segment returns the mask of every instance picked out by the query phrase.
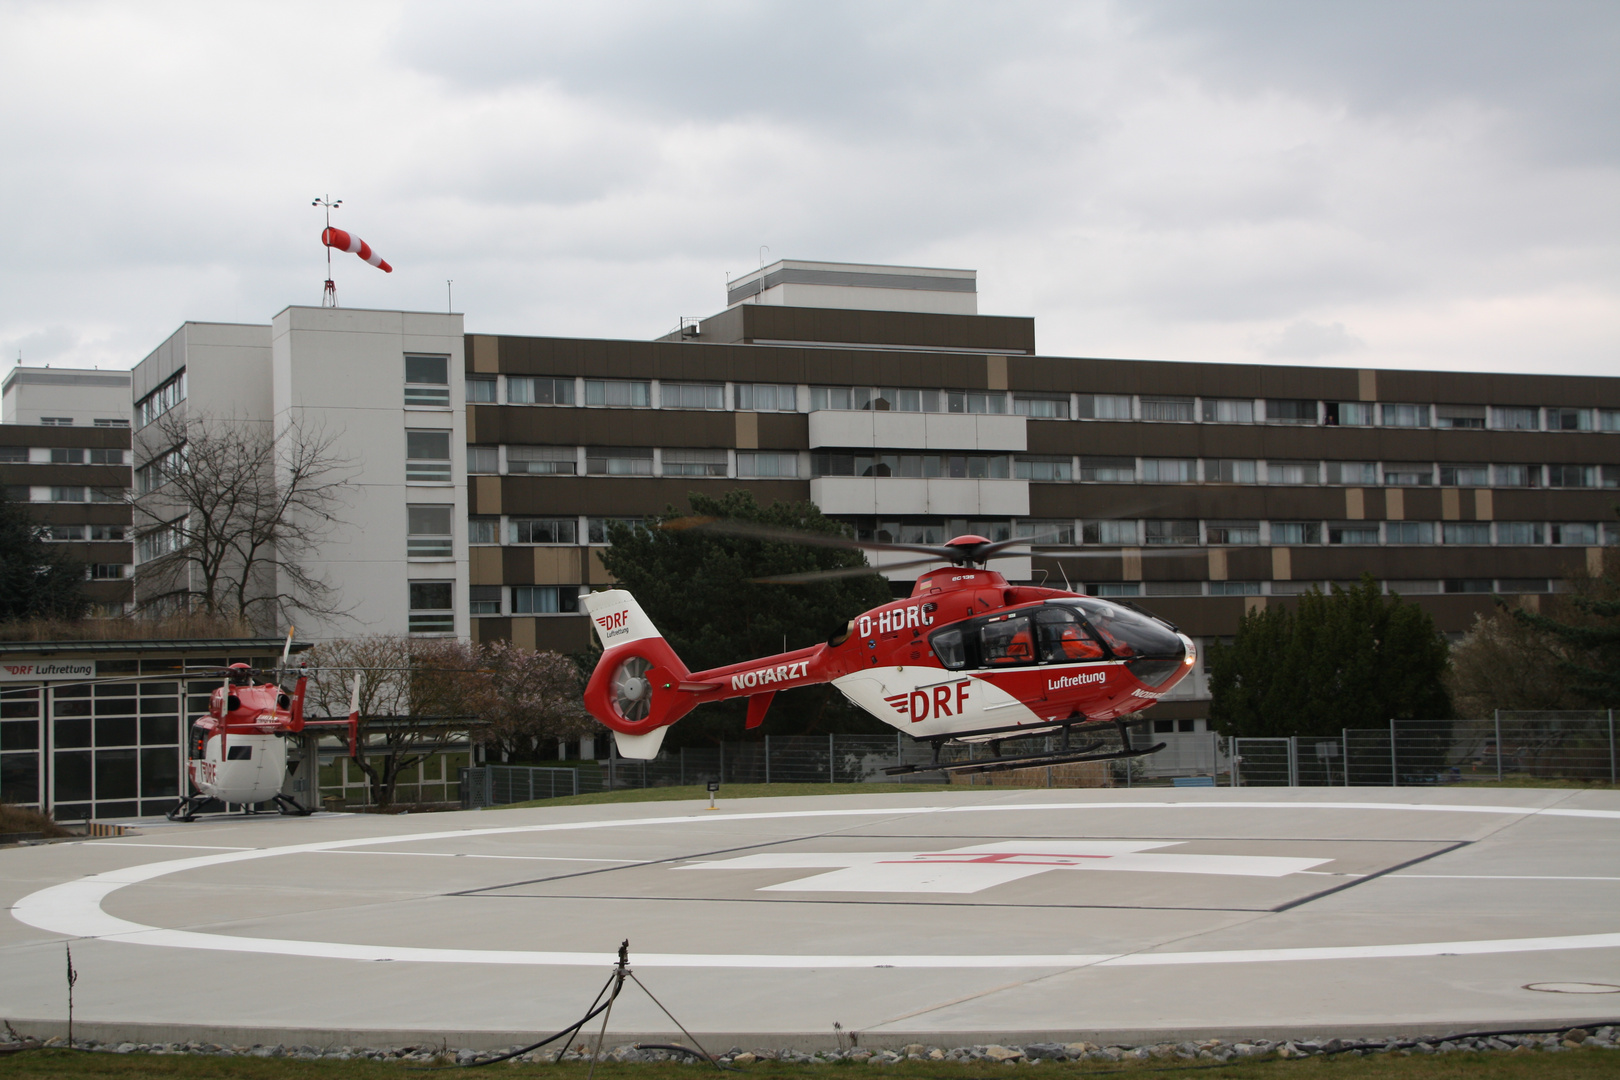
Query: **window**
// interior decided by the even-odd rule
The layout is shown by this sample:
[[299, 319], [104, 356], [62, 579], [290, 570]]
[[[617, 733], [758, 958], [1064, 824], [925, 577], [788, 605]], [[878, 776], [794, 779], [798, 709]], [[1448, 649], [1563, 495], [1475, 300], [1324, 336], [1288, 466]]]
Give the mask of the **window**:
[[1547, 408], [1545, 412], [1546, 430], [1553, 431], [1584, 431], [1593, 429], [1593, 410], [1581, 408]]
[[570, 517], [560, 518], [513, 518], [509, 520], [509, 539], [512, 544], [573, 544], [577, 542], [577, 519]]
[[734, 385], [736, 409], [742, 411], [796, 411], [796, 386], [780, 384], [739, 384]]
[[1547, 470], [1548, 487], [1598, 487], [1599, 469], [1595, 466], [1583, 465], [1548, 465]]
[[1544, 593], [1548, 591], [1548, 579], [1544, 578], [1531, 579], [1511, 578], [1505, 578], [1498, 581], [1498, 590], [1503, 593]]
[[1601, 479], [1603, 488], [1612, 489], [1620, 488], [1620, 465], [1604, 465], [1602, 469]]
[[452, 521], [453, 506], [448, 505], [415, 505], [407, 507], [408, 528], [407, 543], [407, 556], [413, 558], [451, 558], [453, 554]]
[[50, 453], [50, 463], [55, 464], [83, 464], [85, 460], [85, 451], [81, 448], [51, 448]]
[[126, 537], [126, 527], [122, 525], [90, 525], [89, 530], [89, 539], [93, 541], [123, 541]]
[[450, 483], [451, 478], [450, 449], [450, 432], [446, 430], [406, 430], [407, 451], [406, 482]]
[[507, 376], [507, 403], [515, 404], [575, 405], [575, 379], [569, 378]]
[[501, 596], [502, 590], [500, 586], [475, 586], [469, 586], [469, 614], [473, 616], [501, 615]]
[[1085, 587], [1085, 592], [1089, 595], [1106, 598], [1112, 597], [1117, 598], [1135, 597], [1141, 595], [1141, 584], [1134, 582], [1115, 582], [1111, 583], [1088, 583]]
[[143, 562], [158, 558], [176, 551], [182, 547], [184, 542], [183, 519], [179, 519], [149, 531], [138, 537], [135, 545], [138, 561]]
[[1399, 427], [1429, 427], [1429, 406], [1414, 404], [1386, 404], [1382, 404], [1382, 426]]
[[1330, 484], [1369, 485], [1377, 483], [1377, 467], [1375, 463], [1365, 462], [1330, 462], [1326, 462], [1326, 482]]
[[1386, 539], [1388, 544], [1432, 544], [1435, 540], [1434, 522], [1422, 522], [1400, 521], [1402, 522], [1386, 522]]
[[1370, 426], [1373, 422], [1373, 404], [1365, 402], [1326, 402], [1324, 409], [1324, 421], [1327, 426]]
[[1227, 399], [1203, 398], [1201, 404], [1202, 418], [1204, 422], [1230, 423], [1253, 423], [1255, 414], [1254, 401], [1249, 399]]
[[[186, 372], [182, 368], [135, 404], [136, 427], [142, 427], [155, 420], [177, 404], [186, 399]], [[55, 418], [66, 422], [60, 426], [71, 426], [72, 418]], [[51, 418], [42, 418], [42, 423], [51, 424]]]
[[811, 454], [811, 476], [912, 477], [941, 477], [983, 479], [1010, 479], [1010, 456], [916, 454], [816, 451]]
[[662, 474], [668, 476], [724, 477], [727, 472], [727, 452], [723, 449], [664, 449], [662, 456]]
[[136, 492], [140, 494], [146, 494], [159, 488], [186, 470], [186, 451], [183, 445], [160, 453], [143, 465], [135, 470], [134, 476]]
[[100, 428], [125, 428], [129, 427], [129, 420], [121, 418], [96, 418], [93, 422], [94, 426]]
[[1169, 422], [1194, 420], [1194, 399], [1190, 397], [1159, 396], [1143, 395], [1141, 399], [1141, 419], [1145, 421], [1164, 421]]
[[936, 413], [943, 411], [941, 407], [941, 395], [940, 391], [905, 388], [891, 388], [880, 391], [880, 396], [889, 402], [889, 407], [894, 411]]
[[1506, 487], [1526, 487], [1533, 488], [1542, 486], [1542, 467], [1538, 465], [1495, 465], [1496, 485]]
[[574, 475], [577, 471], [577, 450], [573, 447], [508, 446], [507, 451], [507, 469], [509, 474]]
[[6, 500], [13, 502], [24, 503], [30, 502], [32, 498], [32, 492], [30, 487], [26, 485], [5, 485], [3, 489]]
[[987, 414], [1000, 414], [1006, 412], [1006, 396], [998, 392], [974, 391], [949, 391], [947, 395], [947, 411], [951, 413]]
[[1456, 487], [1484, 487], [1490, 485], [1490, 471], [1488, 465], [1478, 464], [1446, 464], [1442, 463], [1439, 467], [1440, 485]]
[[1316, 423], [1318, 419], [1318, 402], [1313, 399], [1266, 399], [1266, 418], [1268, 422], [1279, 423]]
[[586, 450], [586, 472], [593, 475], [635, 475], [652, 476], [653, 454], [652, 448], [593, 447]]
[[549, 614], [578, 612], [578, 586], [513, 586], [513, 614]]
[[1126, 457], [1081, 457], [1081, 481], [1116, 482], [1131, 482], [1135, 480], [1135, 459]]
[[497, 379], [493, 377], [466, 377], [465, 382], [466, 399], [469, 404], [482, 403], [497, 403]]
[[1014, 536], [1030, 539], [1037, 543], [1059, 545], [1074, 545], [1076, 541], [1076, 534], [1073, 520], [1043, 520], [1028, 519], [1014, 522], [1012, 532]]
[[1573, 545], [1594, 546], [1598, 544], [1598, 529], [1595, 523], [1556, 523], [1551, 526], [1551, 543], [1558, 545]]
[[980, 660], [984, 667], [1020, 666], [1036, 663], [1036, 658], [1030, 617], [1025, 613], [992, 616], [978, 628]]
[[741, 478], [797, 478], [799, 458], [797, 453], [780, 453], [745, 451], [738, 451], [737, 456], [737, 476]]
[[448, 358], [444, 356], [405, 355], [405, 382], [404, 405], [409, 406], [444, 407], [449, 406]]
[[94, 503], [124, 503], [124, 493], [126, 489], [119, 489], [92, 487], [89, 490], [89, 502]]
[[85, 526], [79, 525], [49, 524], [41, 528], [40, 533], [41, 539], [54, 542], [75, 541], [83, 541], [86, 537]]
[[686, 383], [664, 381], [661, 385], [661, 403], [664, 408], [683, 409], [719, 410], [725, 408], [724, 384]]
[[1203, 595], [1203, 581], [1155, 581], [1144, 583], [1147, 596], [1194, 596]]
[[1435, 427], [1445, 429], [1485, 429], [1487, 422], [1487, 407], [1482, 405], [1443, 405], [1436, 405], [1434, 411]]
[[1100, 521], [1088, 521], [1083, 524], [1082, 534], [1084, 543], [1117, 546], [1132, 546], [1137, 544], [1137, 522], [1133, 520], [1104, 520]]
[[1267, 461], [1267, 482], [1273, 484], [1314, 484], [1318, 482], [1319, 466], [1316, 462]]
[[1606, 546], [1620, 546], [1620, 523], [1610, 522], [1606, 522], [1603, 526], [1603, 536], [1602, 543]]
[[410, 633], [454, 633], [453, 582], [425, 582], [413, 581], [408, 584], [409, 607], [408, 628]]
[[1433, 483], [1433, 467], [1427, 463], [1384, 463], [1383, 468], [1383, 483], [1389, 486], [1427, 486]]
[[108, 465], [121, 466], [125, 464], [125, 452], [121, 449], [91, 449], [88, 453], [89, 463], [95, 465]]
[[468, 520], [468, 536], [469, 544], [495, 544], [499, 543], [500, 522], [498, 517], [473, 517]]
[[1328, 543], [1335, 545], [1375, 545], [1379, 543], [1379, 528], [1376, 523], [1360, 522], [1348, 522], [1344, 523], [1330, 523], [1328, 527]]
[[1069, 419], [1070, 401], [1069, 396], [1015, 394], [1013, 399], [1014, 413], [1032, 418], [1051, 419]]
[[1209, 596], [1243, 596], [1260, 595], [1260, 582], [1230, 581], [1210, 581], [1209, 586]]
[[1225, 459], [1206, 459], [1204, 466], [1204, 478], [1206, 482], [1251, 484], [1256, 482], [1257, 473], [1255, 461], [1249, 460]]
[[1493, 583], [1491, 579], [1446, 579], [1443, 583], [1443, 589], [1445, 593], [1493, 593]]
[[92, 580], [122, 580], [126, 575], [126, 564], [93, 564], [87, 567], [87, 577]]
[[1620, 409], [1599, 409], [1598, 414], [1598, 429], [1605, 431], [1620, 431]]
[[85, 488], [76, 486], [52, 486], [50, 490], [50, 502], [85, 502]]
[[1271, 543], [1275, 545], [1312, 545], [1321, 543], [1321, 524], [1317, 522], [1272, 522], [1270, 529]]
[[1173, 459], [1143, 458], [1141, 478], [1144, 482], [1189, 482], [1195, 479], [1195, 461], [1188, 459]]
[[29, 459], [29, 448], [24, 446], [0, 446], [0, 463], [27, 463]]
[[587, 519], [588, 539], [589, 544], [609, 544], [611, 535], [610, 526], [616, 523], [632, 529], [643, 528], [644, 519], [637, 517], [591, 517]]
[[645, 381], [615, 380], [596, 380], [586, 379], [585, 384], [585, 404], [589, 406], [630, 407], [647, 407], [650, 403], [650, 383]]
[[1206, 524], [1207, 542], [1211, 545], [1257, 545], [1260, 541], [1259, 523], [1255, 521], [1211, 521]]
[[498, 460], [499, 456], [497, 447], [489, 446], [467, 446], [467, 470], [469, 474], [495, 474], [499, 472]]
[[812, 387], [810, 391], [811, 397], [811, 411], [848, 411], [869, 408], [871, 397], [870, 390], [863, 388], [859, 389], [844, 387]]
[[1491, 543], [1491, 527], [1489, 522], [1447, 522], [1442, 524], [1442, 542], [1446, 544], [1475, 545], [1487, 545]]
[[1498, 407], [1491, 407], [1491, 427], [1500, 430], [1540, 430], [1538, 410], [1533, 407]]
[[1197, 520], [1154, 519], [1145, 521], [1144, 541], [1149, 545], [1178, 545], [1197, 546], [1199, 542], [1199, 528]]
[[1071, 457], [1019, 457], [1014, 460], [1014, 474], [1016, 478], [1042, 482], [1065, 482], [1073, 480], [1073, 462]]
[[1542, 545], [1545, 541], [1545, 534], [1543, 524], [1539, 522], [1497, 522], [1496, 526], [1498, 543], [1504, 545]]
[[1128, 395], [1117, 395], [1101, 394], [1093, 395], [1081, 394], [1078, 398], [1077, 418], [1105, 420], [1132, 420], [1132, 398]]

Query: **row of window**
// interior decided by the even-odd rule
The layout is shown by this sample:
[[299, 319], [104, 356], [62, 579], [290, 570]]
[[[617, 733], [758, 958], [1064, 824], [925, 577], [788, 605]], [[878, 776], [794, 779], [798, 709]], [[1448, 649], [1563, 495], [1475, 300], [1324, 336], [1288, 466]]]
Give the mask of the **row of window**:
[[82, 448], [57, 448], [10, 446], [0, 446], [0, 464], [69, 464], [122, 465], [127, 464], [126, 453], [123, 449]]
[[6, 485], [4, 489], [6, 498], [13, 502], [58, 503], [122, 503], [125, 499], [123, 490], [72, 485], [64, 486], [46, 486]]
[[[1620, 488], [1620, 465], [1570, 464], [1518, 464], [1166, 458], [1105, 456], [1021, 456], [1014, 459], [1013, 476], [1039, 482], [1067, 482], [1077, 478], [1083, 482], [1206, 483], [1297, 485], [1494, 487], [1519, 488]], [[857, 475], [903, 475], [893, 471], [896, 455], [878, 453], [856, 458]]]
[[39, 538], [46, 541], [64, 542], [69, 541], [94, 541], [111, 542], [124, 541], [127, 537], [127, 527], [123, 525], [79, 524], [48, 524], [41, 527], [38, 531]]
[[[765, 411], [890, 411], [936, 413], [1016, 414], [1042, 419], [1138, 420], [1156, 422], [1264, 423], [1421, 428], [1574, 431], [1620, 431], [1620, 409], [1322, 401], [1314, 399], [1222, 398], [1180, 395], [1078, 394], [877, 387], [839, 387], [783, 384], [711, 383], [532, 376], [467, 376], [467, 399], [470, 403], [602, 406], [606, 407]], [[429, 358], [407, 358], [407, 403], [412, 403], [410, 364]]]
[[874, 542], [939, 545], [958, 535], [981, 535], [995, 542], [1021, 536], [1041, 545], [1158, 546], [1210, 546], [1401, 545], [1426, 544], [1526, 546], [1542, 545], [1591, 546], [1620, 544], [1620, 523], [1579, 522], [1285, 521], [1175, 519], [1073, 519], [968, 520], [865, 520], [856, 523], [857, 538]]
[[187, 371], [183, 368], [135, 403], [135, 427], [144, 427], [187, 398]]
[[798, 478], [801, 464], [797, 452], [736, 451], [733, 472], [732, 451], [720, 449], [617, 447], [513, 446], [468, 446], [468, 474], [644, 476], [674, 476], [764, 478]]
[[[100, 428], [129, 428], [129, 420], [122, 418], [103, 418], [99, 417], [93, 419], [93, 426]], [[51, 426], [70, 427], [75, 426], [75, 417], [41, 416], [39, 422], [40, 426]]]

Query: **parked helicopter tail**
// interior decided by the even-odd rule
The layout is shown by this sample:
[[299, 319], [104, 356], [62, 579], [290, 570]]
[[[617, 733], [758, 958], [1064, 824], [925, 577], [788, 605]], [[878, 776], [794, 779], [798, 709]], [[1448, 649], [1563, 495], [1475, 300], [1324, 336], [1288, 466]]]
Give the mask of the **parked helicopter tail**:
[[668, 726], [689, 712], [698, 701], [689, 682], [690, 673], [628, 591], [615, 589], [589, 594], [581, 599], [604, 650], [584, 693], [586, 709], [613, 731], [619, 753], [626, 758], [651, 759], [657, 755]]

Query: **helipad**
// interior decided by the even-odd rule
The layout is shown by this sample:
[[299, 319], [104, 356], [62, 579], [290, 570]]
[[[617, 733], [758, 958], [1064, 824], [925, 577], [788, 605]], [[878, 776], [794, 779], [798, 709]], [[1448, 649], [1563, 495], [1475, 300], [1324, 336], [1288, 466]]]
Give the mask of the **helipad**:
[[[1159, 1035], [1381, 1032], [1574, 1023], [1620, 1017], [1620, 997], [1558, 988], [1613, 985], [1620, 970], [1620, 794], [1545, 790], [1279, 789], [1187, 792], [978, 791], [727, 802], [712, 812], [687, 802], [397, 817], [236, 818], [149, 830], [142, 836], [0, 852], [0, 883], [12, 917], [0, 925], [0, 1013], [17, 1022], [64, 1018], [63, 939], [74, 942], [76, 1024], [147, 1039], [192, 1037], [208, 1027], [229, 1040], [507, 1043], [564, 1025], [584, 1011], [624, 937], [643, 980], [695, 1035], [752, 1045], [831, 1045], [834, 1022], [870, 1043], [1056, 1039], [1127, 1041]], [[632, 994], [616, 1006], [611, 1029], [619, 1039], [677, 1034], [650, 1002]]]

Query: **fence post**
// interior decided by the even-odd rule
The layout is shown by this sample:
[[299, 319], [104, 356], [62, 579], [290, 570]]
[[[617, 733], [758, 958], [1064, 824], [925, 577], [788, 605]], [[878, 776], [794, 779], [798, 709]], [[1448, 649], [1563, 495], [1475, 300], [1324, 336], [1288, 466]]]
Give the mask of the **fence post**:
[[1341, 728], [1342, 754], [1343, 785], [1347, 788], [1350, 786], [1349, 772], [1349, 755], [1348, 732], [1347, 728]]
[[1614, 711], [1612, 707], [1608, 712], [1608, 726], [1611, 774], [1611, 784], [1615, 784], [1617, 780], [1616, 746], [1614, 716]]
[[719, 755], [718, 778], [723, 784], [725, 779], [724, 768], [724, 752], [725, 742], [722, 740], [719, 744]]
[[[1496, 773], [1498, 782], [1503, 781], [1502, 750], [1500, 716], [1500, 708], [1493, 711], [1494, 721], [1494, 732], [1495, 738], [1494, 742], [1496, 761]], [[1613, 756], [1612, 751], [1612, 737], [1611, 740], [1611, 760]]]
[[770, 735], [764, 736], [764, 781], [768, 786], [771, 782], [770, 767], [771, 758], [770, 755]]
[[1229, 766], [1230, 773], [1229, 786], [1235, 789], [1239, 784], [1239, 752], [1240, 740], [1234, 735], [1229, 738], [1228, 744]]
[[1391, 718], [1389, 722], [1390, 735], [1391, 773], [1392, 787], [1399, 786], [1397, 764], [1396, 733], [1396, 726], [1395, 719]]
[[610, 752], [609, 759], [609, 778], [608, 791], [616, 790], [616, 766], [617, 762], [616, 739], [610, 736], [609, 747]]
[[493, 805], [493, 768], [486, 764], [483, 770], [484, 805], [487, 807]]
[[829, 784], [835, 783], [835, 773], [834, 769], [835, 751], [834, 734], [828, 734], [828, 770], [829, 774], [828, 779]]
[[1299, 787], [1298, 764], [1298, 735], [1289, 737], [1288, 746], [1288, 787]]

